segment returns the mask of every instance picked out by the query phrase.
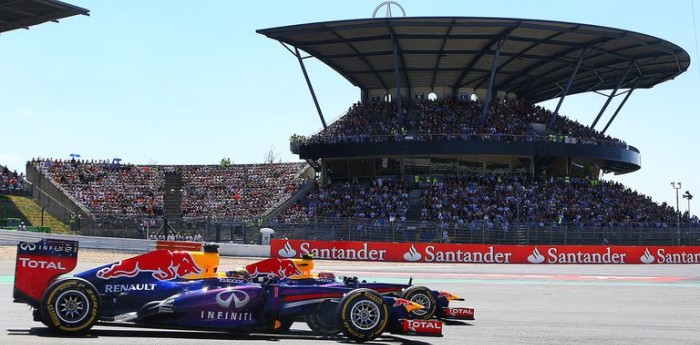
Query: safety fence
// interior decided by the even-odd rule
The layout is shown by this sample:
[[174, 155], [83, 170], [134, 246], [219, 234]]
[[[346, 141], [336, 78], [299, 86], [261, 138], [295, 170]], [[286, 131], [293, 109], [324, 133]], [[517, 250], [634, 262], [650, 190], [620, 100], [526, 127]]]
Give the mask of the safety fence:
[[505, 244], [530, 245], [549, 244], [576, 245], [700, 245], [700, 225], [693, 223], [669, 224], [659, 224], [655, 226], [587, 226], [563, 223], [554, 225], [528, 224], [501, 226], [486, 222], [478, 222], [463, 224], [452, 224], [433, 222], [392, 221], [354, 218], [330, 218], [318, 219], [307, 222], [294, 222], [280, 223], [255, 220], [195, 219], [177, 220], [169, 219], [167, 226], [161, 217], [131, 217], [110, 215], [83, 221], [78, 233], [83, 235], [138, 238], [168, 234], [182, 237], [199, 235], [206, 241], [229, 243], [260, 243], [260, 228], [270, 228], [274, 230], [273, 238], [336, 241], [370, 241], [375, 242], [440, 243]]

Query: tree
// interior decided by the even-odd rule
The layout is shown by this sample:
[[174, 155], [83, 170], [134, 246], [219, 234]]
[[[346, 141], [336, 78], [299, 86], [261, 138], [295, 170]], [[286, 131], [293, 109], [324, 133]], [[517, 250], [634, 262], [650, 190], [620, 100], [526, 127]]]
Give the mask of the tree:
[[275, 151], [275, 147], [274, 144], [271, 144], [270, 150], [266, 153], [263, 159], [264, 163], [271, 164], [277, 162], [277, 163], [281, 163], [282, 162], [280, 156], [280, 154]]
[[229, 167], [233, 164], [232, 163], [229, 157], [225, 157], [221, 159], [220, 164], [221, 167]]

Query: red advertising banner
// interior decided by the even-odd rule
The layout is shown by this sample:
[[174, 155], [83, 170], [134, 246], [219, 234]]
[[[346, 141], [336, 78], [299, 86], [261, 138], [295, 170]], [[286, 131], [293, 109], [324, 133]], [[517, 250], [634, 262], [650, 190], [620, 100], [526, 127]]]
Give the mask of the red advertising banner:
[[504, 245], [460, 244], [415, 243], [316, 241], [273, 239], [271, 243], [271, 257], [297, 258], [309, 254], [317, 259], [367, 261], [444, 263], [483, 263], [506, 264], [700, 264], [700, 246], [588, 246], [542, 245], [532, 246]]

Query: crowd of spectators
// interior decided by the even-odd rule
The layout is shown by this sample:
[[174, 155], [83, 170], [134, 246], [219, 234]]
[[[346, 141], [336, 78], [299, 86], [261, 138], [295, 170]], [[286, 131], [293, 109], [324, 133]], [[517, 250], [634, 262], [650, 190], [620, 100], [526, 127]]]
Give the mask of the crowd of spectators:
[[23, 190], [25, 177], [23, 173], [18, 173], [15, 171], [10, 171], [6, 166], [0, 166], [0, 193], [15, 193], [19, 192]]
[[355, 103], [350, 107], [345, 115], [314, 136], [310, 137], [307, 141], [308, 144], [319, 143], [369, 142], [386, 141], [397, 139], [397, 134], [401, 134], [401, 127], [396, 116], [396, 102], [370, 102], [368, 103]]
[[290, 207], [287, 211], [280, 215], [277, 220], [282, 223], [307, 222], [319, 218], [350, 217], [397, 221], [406, 220], [406, 215], [409, 208], [408, 199], [408, 188], [401, 180], [379, 177], [363, 182], [358, 181], [333, 183], [318, 189]]
[[198, 233], [193, 234], [195, 235], [187, 234], [182, 234], [178, 232], [174, 233], [168, 233], [167, 237], [163, 234], [159, 234], [157, 235], [152, 233], [147, 238], [151, 240], [170, 241], [180, 241], [199, 242], [203, 242], [203, 236]]
[[[381, 220], [403, 223], [409, 210], [409, 194], [412, 189], [420, 190], [418, 217], [409, 220], [456, 228], [483, 227], [509, 228], [517, 225], [533, 227], [556, 226], [564, 225], [582, 227], [638, 227], [661, 228], [674, 226], [677, 221], [675, 209], [666, 204], [657, 204], [647, 197], [618, 183], [590, 178], [538, 177], [530, 175], [505, 174], [501, 175], [454, 175], [431, 177], [417, 177], [414, 182], [377, 178], [359, 182], [339, 182], [318, 189], [294, 205], [278, 218], [279, 223], [307, 222], [319, 218], [349, 217]], [[697, 217], [691, 219], [686, 213], [682, 221], [698, 223]]]
[[186, 220], [197, 218], [253, 219], [260, 216], [269, 209], [290, 196], [296, 191], [302, 181], [298, 176], [307, 163], [282, 163], [220, 166], [216, 165], [203, 166], [189, 165], [180, 166], [158, 165], [138, 166], [130, 164], [122, 164], [109, 161], [60, 160], [39, 158], [33, 161], [34, 166], [58, 183], [61, 188], [96, 215], [151, 216], [159, 216], [164, 214], [165, 174], [174, 172], [181, 174], [183, 185], [180, 206], [181, 217]]
[[470, 101], [449, 98], [435, 101], [427, 100], [419, 101], [410, 105], [410, 110], [405, 112], [402, 124], [396, 114], [396, 102], [370, 102], [354, 104], [346, 114], [320, 132], [308, 138], [294, 136], [292, 141], [297, 144], [365, 142], [415, 140], [470, 140], [475, 139], [520, 141], [553, 140], [594, 144], [623, 145], [622, 141], [603, 134], [568, 118], [557, 115], [550, 128], [545, 128], [553, 113], [540, 106], [531, 105], [527, 101], [508, 98], [494, 101], [489, 106], [485, 123], [481, 123], [483, 104], [479, 100]]
[[508, 227], [517, 223], [538, 226], [555, 226], [564, 224], [576, 226], [641, 227], [666, 227], [676, 222], [676, 214], [673, 208], [665, 204], [659, 205], [653, 202], [650, 198], [633, 191], [619, 183], [588, 178], [542, 177], [523, 175], [474, 175], [472, 176], [453, 176], [421, 182], [421, 220], [443, 222], [460, 225], [469, 224], [485, 224], [492, 227]]
[[106, 160], [99, 161], [43, 159], [39, 158], [32, 161], [35, 167], [58, 183], [66, 192], [93, 212], [97, 214], [116, 214], [132, 216], [137, 215], [159, 215], [163, 213], [163, 188], [164, 174], [158, 167], [150, 166], [139, 166]]
[[183, 219], [197, 218], [250, 219], [256, 218], [262, 215], [269, 209], [292, 195], [297, 189], [302, 181], [297, 178], [307, 163], [274, 163], [272, 164], [259, 164], [220, 166], [185, 166], [180, 169], [185, 188], [182, 193], [181, 212]]
[[[496, 174], [492, 175], [458, 174], [428, 177], [424, 176], [409, 180], [396, 177], [379, 177], [348, 181], [334, 181], [309, 193], [276, 218], [279, 223], [305, 223], [328, 218], [360, 218], [401, 224], [407, 221], [413, 221], [458, 227], [481, 226], [508, 228], [517, 224], [531, 226], [557, 226], [562, 224], [585, 227], [671, 227], [678, 221], [674, 208], [666, 204], [656, 204], [649, 198], [618, 183], [591, 178], [534, 176], [526, 174]], [[131, 216], [156, 216], [163, 213], [164, 178], [165, 172], [177, 172], [182, 176], [183, 187], [180, 208], [183, 219], [230, 219], [245, 220], [258, 219], [297, 191], [303, 180], [298, 179], [305, 163], [287, 163], [217, 166], [140, 166], [102, 161], [36, 159], [33, 164], [94, 213]], [[685, 214], [682, 221], [698, 223], [697, 218]]]

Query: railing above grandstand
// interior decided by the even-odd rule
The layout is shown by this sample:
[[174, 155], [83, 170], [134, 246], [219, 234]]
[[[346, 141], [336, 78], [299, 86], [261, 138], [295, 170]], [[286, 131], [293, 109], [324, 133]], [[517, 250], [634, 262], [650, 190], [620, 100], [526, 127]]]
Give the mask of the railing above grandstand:
[[[349, 218], [318, 219], [310, 222], [287, 223], [264, 222], [260, 219], [231, 220], [204, 218], [182, 220], [176, 231], [182, 235], [202, 235], [205, 241], [230, 241], [240, 243], [259, 243], [259, 228], [268, 227], [276, 231], [274, 237], [304, 240], [347, 241], [408, 242], [501, 244], [537, 245], [542, 244], [591, 245], [700, 245], [700, 225], [697, 219], [679, 224], [656, 223], [640, 224], [636, 226], [587, 226], [572, 223], [552, 224], [525, 224], [504, 226], [480, 222], [456, 225], [434, 222], [420, 222]], [[163, 231], [163, 217], [141, 217], [110, 215], [103, 215], [93, 219], [85, 219], [77, 232], [84, 235], [143, 238]]]
[[633, 151], [639, 153], [638, 149], [623, 142], [616, 140], [606, 140], [591, 138], [581, 138], [559, 135], [538, 135], [530, 134], [526, 135], [506, 134], [476, 134], [454, 133], [444, 133], [440, 134], [405, 134], [383, 135], [354, 135], [340, 136], [333, 138], [325, 138], [313, 137], [309, 138], [299, 135], [295, 135], [290, 138], [290, 150], [295, 154], [299, 154], [301, 145], [317, 145], [347, 143], [369, 143], [392, 142], [415, 141], [471, 141], [476, 140], [520, 143], [531, 142], [542, 142], [602, 146], [619, 148]]

